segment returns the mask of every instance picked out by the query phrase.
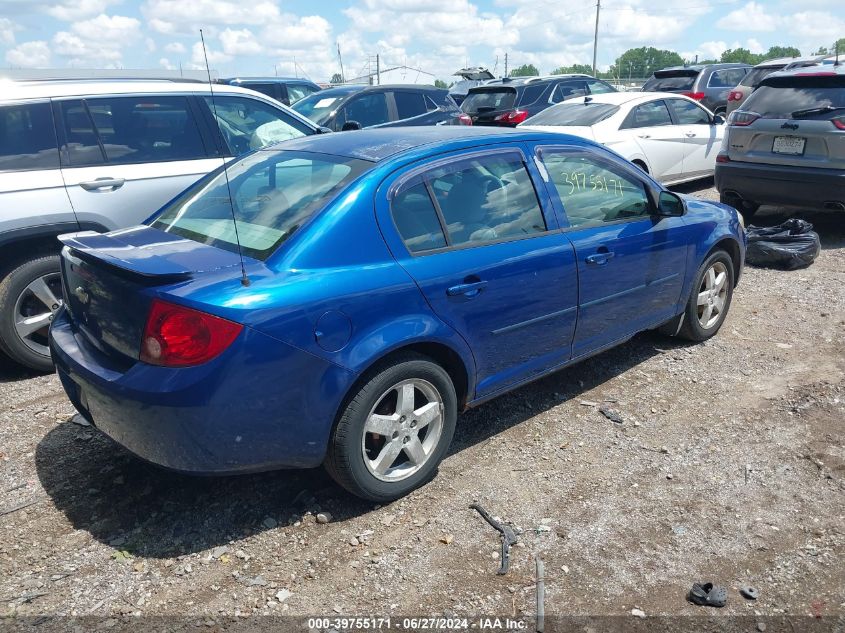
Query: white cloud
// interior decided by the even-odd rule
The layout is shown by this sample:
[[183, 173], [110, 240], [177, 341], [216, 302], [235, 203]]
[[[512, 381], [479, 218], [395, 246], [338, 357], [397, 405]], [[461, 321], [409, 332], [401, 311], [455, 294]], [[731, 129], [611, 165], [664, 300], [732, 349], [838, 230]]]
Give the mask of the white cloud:
[[75, 23], [71, 28], [76, 34], [93, 42], [104, 41], [110, 42], [131, 43], [139, 37], [141, 26], [140, 21], [134, 18], [116, 15], [112, 16], [101, 14], [95, 18]]
[[751, 1], [744, 6], [731, 12], [724, 16], [715, 23], [719, 29], [742, 31], [775, 31], [778, 27], [780, 20], [779, 16], [769, 14], [761, 3]]
[[148, 53], [154, 53], [157, 49], [157, 44], [152, 38], [148, 37], [145, 40], [145, 46]]
[[263, 47], [257, 40], [254, 34], [248, 29], [235, 30], [226, 28], [219, 36], [224, 54], [235, 56], [240, 55], [255, 55], [259, 54], [263, 51]]
[[141, 28], [139, 20], [130, 17], [101, 14], [94, 18], [74, 23], [69, 31], [58, 31], [53, 38], [54, 51], [59, 55], [68, 59], [71, 66], [87, 65], [98, 67], [106, 63], [116, 65], [121, 61], [124, 47], [133, 43], [139, 39]]
[[185, 46], [180, 42], [172, 42], [167, 44], [164, 48], [165, 52], [175, 54], [185, 54], [186, 50]]
[[47, 13], [58, 20], [72, 22], [98, 14], [103, 13], [110, 4], [113, 4], [120, 0], [63, 0], [46, 9]]
[[176, 67], [172, 64], [168, 58], [163, 57], [159, 59], [159, 66], [167, 70], [175, 70]]
[[22, 43], [16, 47], [8, 51], [5, 56], [6, 62], [14, 67], [33, 68], [48, 67], [50, 64], [50, 49], [48, 43], [44, 41], [31, 41]]
[[[210, 66], [217, 64], [225, 63], [231, 61], [232, 57], [222, 52], [214, 50], [207, 46], [207, 59]], [[192, 56], [191, 60], [195, 67], [205, 68], [206, 59], [204, 54], [203, 47], [201, 42], [196, 42], [192, 48]]]
[[15, 41], [15, 32], [19, 27], [9, 19], [5, 18], [0, 18], [0, 45], [9, 46], [14, 45]]
[[264, 24], [279, 17], [281, 13], [276, 0], [260, 0], [245, 7], [243, 2], [236, 0], [146, 0], [140, 9], [152, 28], [160, 33], [169, 34], [177, 33], [186, 34], [195, 34], [199, 28], [208, 25], [221, 25], [228, 26], [242, 24], [250, 24], [255, 25]]

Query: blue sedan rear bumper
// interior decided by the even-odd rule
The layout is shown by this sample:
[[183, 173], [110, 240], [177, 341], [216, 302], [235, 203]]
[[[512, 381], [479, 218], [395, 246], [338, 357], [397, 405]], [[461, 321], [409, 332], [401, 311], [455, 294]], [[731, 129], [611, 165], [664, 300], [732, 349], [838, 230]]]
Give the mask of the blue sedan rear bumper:
[[356, 377], [353, 373], [249, 328], [218, 358], [197, 367], [172, 369], [136, 362], [121, 368], [75, 332], [64, 310], [59, 311], [50, 329], [50, 348], [61, 381], [74, 406], [98, 429], [143, 459], [169, 469], [200, 474], [249, 472], [279, 468], [317, 467], [323, 460], [339, 400]]

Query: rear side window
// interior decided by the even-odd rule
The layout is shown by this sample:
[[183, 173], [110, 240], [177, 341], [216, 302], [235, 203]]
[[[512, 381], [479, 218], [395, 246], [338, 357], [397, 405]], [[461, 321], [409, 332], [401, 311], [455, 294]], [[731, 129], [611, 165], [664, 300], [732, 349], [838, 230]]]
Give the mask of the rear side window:
[[660, 100], [646, 103], [635, 107], [626, 119], [621, 128], [626, 129], [672, 125], [673, 123], [670, 113], [664, 101]]
[[448, 244], [456, 246], [519, 237], [544, 232], [546, 226], [532, 182], [519, 154], [509, 153], [465, 159], [434, 170], [426, 176], [444, 220]]
[[59, 167], [59, 157], [55, 130], [50, 106], [47, 102], [0, 107], [0, 171], [18, 171], [48, 169], [55, 169]]
[[245, 84], [240, 84], [244, 87], [258, 92], [275, 99], [279, 99], [281, 96], [278, 86], [272, 83], [247, 83]]
[[711, 122], [710, 116], [703, 108], [692, 102], [683, 99], [673, 98], [668, 101], [673, 110], [678, 123], [684, 125], [709, 125]]
[[554, 88], [550, 96], [549, 101], [551, 103], [559, 103], [565, 100], [577, 97], [585, 96], [587, 93], [586, 82], [566, 82], [564, 83], [558, 83]]
[[775, 66], [771, 67], [753, 68], [745, 75], [740, 83], [741, 86], [756, 88], [764, 78], [776, 71], [782, 70], [785, 66]]
[[588, 81], [587, 83], [591, 94], [599, 94], [603, 93], [616, 92], [616, 90], [611, 86], [603, 82], [599, 81]]
[[415, 117], [426, 113], [427, 112], [424, 94], [420, 93], [404, 91], [395, 91], [394, 96], [399, 120]]
[[519, 101], [519, 106], [528, 106], [538, 101], [548, 87], [548, 85], [544, 85], [529, 85], [523, 90], [522, 95]]
[[647, 81], [643, 86], [642, 91], [647, 92], [675, 91], [686, 91], [691, 90], [699, 73], [682, 72], [674, 74], [654, 76]]
[[[367, 161], [327, 155], [288, 151], [255, 152], [228, 167], [228, 174], [220, 170], [201, 180], [163, 211], [152, 223], [153, 227], [199, 242], [236, 252], [238, 238], [245, 255], [265, 260], [313, 215], [372, 165]], [[237, 221], [237, 227], [233, 221], [233, 214]]]
[[310, 129], [304, 124], [290, 116], [281, 109], [257, 99], [215, 94], [213, 102], [210, 96], [204, 99], [215, 118], [230, 155], [238, 155], [282, 141], [300, 137], [310, 133]]
[[563, 206], [571, 227], [599, 225], [605, 223], [645, 217], [650, 214], [650, 202], [643, 183], [622, 171], [610, 162], [584, 152], [542, 149], [541, 156]]
[[714, 71], [711, 75], [708, 82], [708, 87], [727, 88], [732, 88], [738, 86], [747, 73], [745, 68], [730, 68], [728, 69], [722, 69]]
[[418, 177], [396, 195], [391, 205], [392, 214], [396, 227], [410, 253], [417, 253], [440, 248], [447, 246], [445, 235], [436, 209], [430, 196], [427, 184]]
[[842, 110], [830, 110], [845, 108], [845, 76], [806, 76], [774, 79], [767, 79], [748, 99], [743, 105], [742, 109], [760, 114], [763, 118], [827, 118], [843, 114]]
[[513, 108], [516, 100], [516, 90], [512, 88], [503, 88], [498, 90], [488, 90], [470, 91], [462, 103], [461, 108], [464, 112], [475, 113], [489, 111], [508, 110]]

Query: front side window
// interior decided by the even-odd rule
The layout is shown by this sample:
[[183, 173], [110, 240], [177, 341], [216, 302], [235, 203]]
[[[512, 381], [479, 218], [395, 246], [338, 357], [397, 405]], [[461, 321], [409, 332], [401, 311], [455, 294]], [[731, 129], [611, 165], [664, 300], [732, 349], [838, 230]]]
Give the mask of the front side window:
[[547, 88], [549, 84], [531, 85], [529, 84], [523, 91], [519, 103], [519, 107], [528, 106], [535, 103], [540, 98]]
[[704, 109], [698, 105], [689, 101], [681, 99], [670, 99], [669, 101], [679, 124], [686, 125], [708, 125], [712, 122], [710, 116]]
[[549, 150], [543, 149], [540, 155], [560, 199], [571, 227], [594, 226], [616, 221], [641, 218], [649, 215], [651, 208], [647, 192], [643, 183], [614, 165], [611, 161], [580, 151]]
[[230, 155], [238, 155], [282, 141], [304, 136], [312, 132], [307, 126], [288, 115], [282, 110], [257, 99], [215, 94], [214, 99], [209, 96], [205, 100], [217, 123]]
[[338, 112], [336, 121], [337, 129], [341, 129], [344, 122], [357, 121], [363, 128], [386, 123], [390, 120], [388, 110], [386, 95], [382, 92], [369, 92], [353, 98]]
[[526, 120], [525, 126], [538, 125], [577, 126], [591, 126], [610, 117], [619, 111], [619, 106], [592, 102], [585, 103], [579, 102], [570, 102], [556, 105], [545, 109], [536, 115]]
[[404, 91], [395, 91], [394, 96], [399, 120], [419, 116], [427, 112], [424, 94], [420, 93]]
[[59, 168], [59, 157], [56, 137], [51, 110], [49, 103], [32, 103], [28, 104], [0, 107], [0, 171], [16, 171], [50, 169]]
[[152, 227], [199, 242], [236, 252], [238, 237], [244, 254], [259, 259], [266, 259], [287, 239], [313, 215], [325, 206], [353, 180], [365, 172], [372, 164], [366, 161], [322, 154], [287, 151], [256, 152], [229, 166], [226, 172], [219, 170], [190, 188], [153, 220]]
[[549, 102], [552, 103], [559, 103], [568, 99], [585, 96], [587, 92], [586, 85], [584, 82], [567, 82], [563, 83], [558, 83], [555, 87], [550, 97]]
[[668, 109], [664, 101], [660, 100], [642, 104], [634, 108], [623, 124], [621, 129], [628, 129], [672, 125], [673, 122]]
[[[441, 247], [441, 236], [449, 246], [461, 246], [527, 236], [547, 231], [546, 225], [533, 184], [519, 153], [507, 153], [496, 155], [466, 158], [432, 170], [418, 177], [419, 184], [412, 179], [407, 195], [413, 194], [414, 207], [403, 197], [401, 207], [398, 202], [404, 191], [396, 196], [392, 205], [394, 220], [411, 253]], [[405, 204], [414, 209], [413, 214], [405, 210]], [[440, 228], [434, 224], [433, 219], [438, 219]], [[425, 193], [430, 200], [425, 204]]]

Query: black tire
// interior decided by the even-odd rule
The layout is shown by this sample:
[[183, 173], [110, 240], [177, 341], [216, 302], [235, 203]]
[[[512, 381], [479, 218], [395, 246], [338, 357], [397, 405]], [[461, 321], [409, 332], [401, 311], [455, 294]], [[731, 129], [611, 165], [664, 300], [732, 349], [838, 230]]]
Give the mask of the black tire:
[[[443, 368], [426, 357], [415, 354], [407, 354], [391, 360], [389, 364], [378, 367], [367, 375], [344, 407], [331, 437], [324, 466], [333, 479], [352, 494], [371, 501], [386, 502], [398, 499], [431, 480], [435, 475], [439, 464], [445, 456], [454, 434], [457, 411], [457, 399], [454, 386], [448, 374]], [[403, 480], [389, 482], [378, 479], [365, 464], [362, 443], [365, 433], [365, 424], [370, 413], [392, 386], [410, 379], [426, 381], [436, 389], [443, 405], [442, 424], [439, 440], [427, 459], [417, 471]]]
[[741, 214], [746, 221], [750, 220], [756, 213], [761, 205], [757, 203], [741, 199], [735, 196], [720, 194], [720, 202], [733, 207]]
[[[733, 262], [726, 251], [718, 250], [710, 254], [702, 264], [696, 274], [684, 314], [682, 327], [678, 333], [679, 337], [695, 342], [699, 342], [709, 339], [718, 332], [724, 321], [730, 308], [734, 286], [735, 274]], [[707, 328], [703, 327], [699, 320], [698, 305], [698, 296], [702, 289], [707, 271], [719, 262], [724, 266], [727, 276], [725, 283], [726, 294], [723, 307], [718, 316], [718, 320]]]
[[[15, 326], [16, 320], [15, 310], [18, 299], [30, 283], [41, 277], [59, 272], [59, 256], [51, 255], [23, 262], [10, 270], [0, 283], [0, 349], [13, 361], [40, 372], [53, 372], [53, 362], [49, 355], [38, 353], [26, 345], [18, 334]], [[39, 341], [44, 337], [39, 334]]]

